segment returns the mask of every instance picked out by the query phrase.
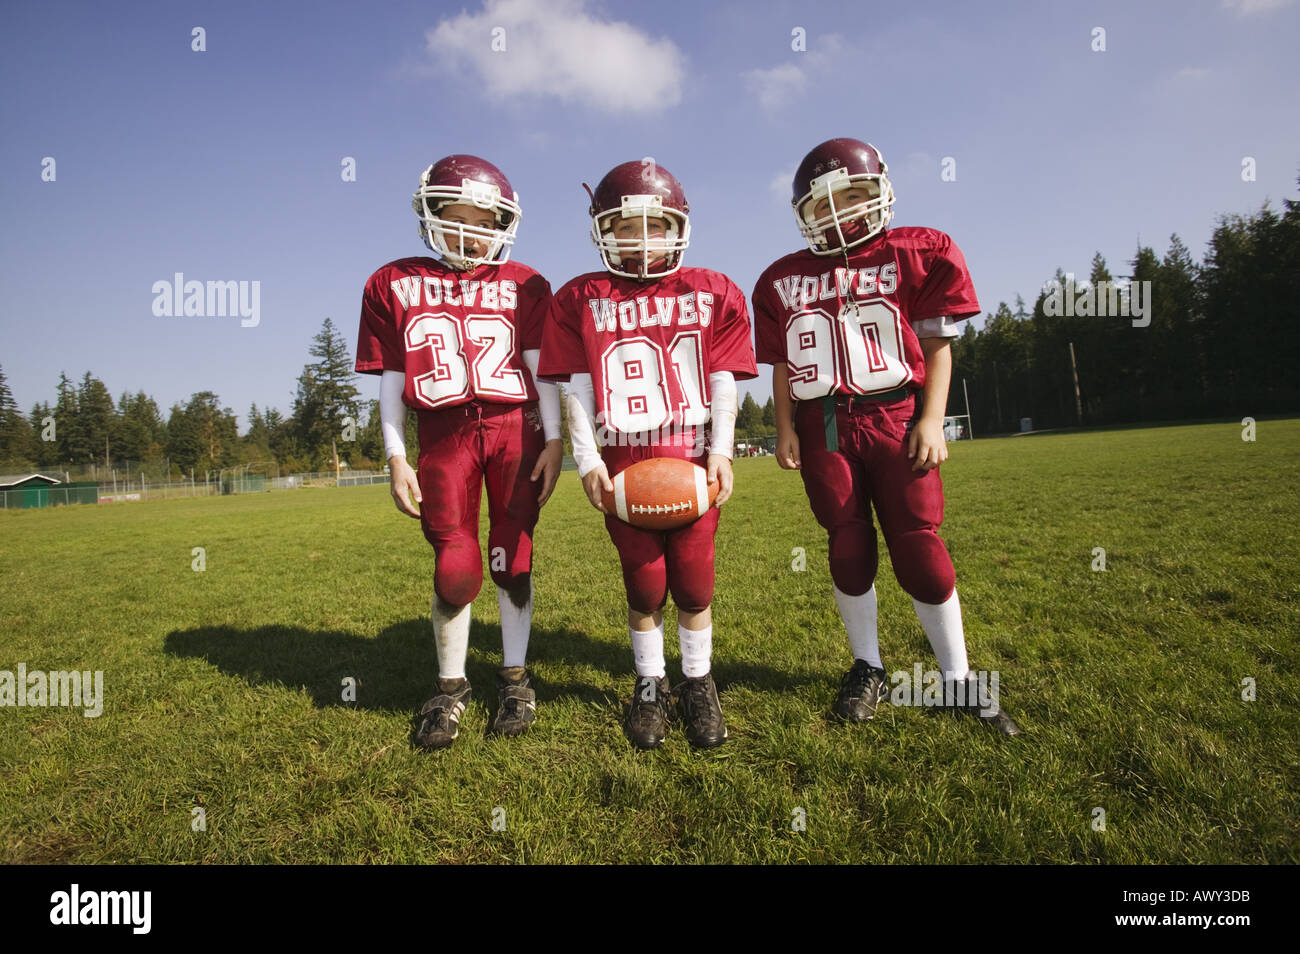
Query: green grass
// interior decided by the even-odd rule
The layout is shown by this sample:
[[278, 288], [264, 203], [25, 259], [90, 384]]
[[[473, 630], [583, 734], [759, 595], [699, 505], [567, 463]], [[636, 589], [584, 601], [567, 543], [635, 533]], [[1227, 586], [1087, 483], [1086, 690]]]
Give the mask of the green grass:
[[[414, 521], [396, 514], [385, 487], [307, 490], [232, 497], [0, 513], [0, 669], [103, 669], [106, 701], [101, 718], [62, 708], [0, 708], [0, 862], [989, 862], [1217, 863], [1298, 862], [1300, 683], [1296, 673], [1300, 563], [1295, 488], [1300, 470], [1300, 421], [1266, 421], [1250, 444], [1233, 423], [958, 443], [945, 467], [948, 542], [956, 564], [973, 666], [1001, 671], [1003, 703], [1027, 735], [1004, 741], [975, 723], [887, 705], [869, 726], [839, 727], [825, 717], [850, 654], [830, 595], [825, 536], [812, 519], [797, 475], [779, 471], [771, 458], [737, 462], [737, 497], [725, 509], [718, 540], [714, 662], [732, 738], [715, 753], [695, 753], [678, 731], [655, 753], [635, 752], [620, 734], [621, 704], [633, 682], [616, 554], [572, 473], [565, 473], [537, 531], [537, 606], [530, 658], [538, 686], [540, 722], [517, 741], [486, 736], [500, 651], [496, 594], [489, 581], [475, 604], [469, 673], [478, 693], [452, 749], [429, 755], [409, 747], [410, 713], [429, 695], [436, 666], [427, 618], [434, 560]], [[926, 640], [881, 551], [881, 640], [887, 670], [934, 665]], [[672, 610], [668, 614], [670, 673], [678, 672]], [[345, 676], [359, 680], [357, 703], [341, 701]], [[793, 548], [806, 548], [807, 572], [792, 571]], [[206, 809], [207, 831], [191, 830], [193, 807]], [[1106, 572], [1092, 572], [1094, 547], [1106, 548]], [[1242, 701], [1242, 678], [1256, 680], [1258, 699]], [[191, 570], [195, 546], [206, 548], [206, 571]], [[1095, 807], [1106, 811], [1105, 832], [1092, 830]], [[807, 830], [791, 830], [796, 808], [803, 809]]]

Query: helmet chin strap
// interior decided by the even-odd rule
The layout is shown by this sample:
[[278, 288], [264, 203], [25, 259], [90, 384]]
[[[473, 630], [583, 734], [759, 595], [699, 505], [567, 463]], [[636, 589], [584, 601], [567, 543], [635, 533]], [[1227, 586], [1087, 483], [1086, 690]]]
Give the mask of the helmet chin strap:
[[[839, 250], [845, 265], [846, 272], [851, 270], [846, 238], [841, 227], [839, 216], [836, 213], [834, 202], [833, 189], [828, 189], [827, 196], [832, 220], [839, 238]], [[848, 303], [852, 308], [855, 316], [858, 311], [858, 305], [853, 290], [853, 284], [851, 280], [848, 284]]]

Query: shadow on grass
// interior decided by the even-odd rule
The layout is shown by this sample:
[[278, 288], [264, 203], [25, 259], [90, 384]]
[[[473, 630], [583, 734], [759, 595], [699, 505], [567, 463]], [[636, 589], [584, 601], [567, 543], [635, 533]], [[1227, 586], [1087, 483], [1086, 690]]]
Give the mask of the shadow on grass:
[[[172, 631], [164, 640], [164, 651], [174, 656], [203, 659], [224, 673], [256, 685], [276, 685], [306, 690], [317, 707], [341, 706], [394, 712], [415, 710], [435, 692], [437, 662], [427, 617], [392, 625], [373, 638], [337, 630], [312, 630], [298, 627], [272, 626], [249, 629], [221, 626]], [[572, 697], [586, 703], [615, 704], [634, 682], [630, 647], [594, 639], [570, 628], [555, 630], [534, 629], [529, 645], [529, 668], [550, 664], [587, 666], [609, 676], [600, 687], [578, 679], [552, 680], [535, 674], [534, 682], [540, 702]], [[825, 680], [823, 674], [785, 672], [749, 661], [715, 661], [715, 678], [722, 690], [733, 684], [778, 691]], [[466, 673], [479, 699], [494, 696], [494, 677], [500, 664], [501, 631], [498, 624], [473, 622]], [[344, 678], [356, 679], [356, 702], [344, 702]], [[672, 682], [679, 680], [675, 661], [668, 662]]]

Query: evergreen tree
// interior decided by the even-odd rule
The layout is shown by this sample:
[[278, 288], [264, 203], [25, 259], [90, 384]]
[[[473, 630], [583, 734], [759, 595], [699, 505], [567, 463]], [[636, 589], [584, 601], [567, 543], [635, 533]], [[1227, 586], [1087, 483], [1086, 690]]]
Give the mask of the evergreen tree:
[[248, 416], [249, 428], [244, 438], [249, 444], [269, 449], [270, 433], [265, 419], [258, 409], [257, 404], [252, 403]]
[[289, 466], [288, 458], [297, 454], [297, 443], [293, 433], [293, 421], [286, 419], [277, 408], [267, 407], [263, 413], [262, 418], [268, 437], [268, 444], [271, 455], [278, 463], [283, 474], [297, 469]]
[[84, 374], [77, 396], [81, 430], [88, 449], [90, 460], [97, 465], [108, 466], [114, 452], [113, 446], [118, 430], [116, 408], [107, 388], [102, 381], [94, 377], [88, 371]]
[[737, 436], [747, 438], [763, 435], [763, 428], [762, 411], [750, 393], [747, 391], [739, 409], [735, 428]]
[[332, 467], [331, 442], [342, 437], [345, 418], [350, 418], [359, 427], [358, 389], [352, 384], [356, 377], [346, 341], [327, 316], [308, 353], [318, 361], [306, 365], [299, 379], [293, 410], [294, 428], [300, 447], [316, 464]]
[[[1209, 380], [1208, 403], [1222, 412], [1234, 413], [1247, 407], [1254, 390], [1249, 369], [1256, 359], [1256, 328], [1249, 325], [1259, 313], [1258, 286], [1252, 273], [1252, 242], [1250, 223], [1244, 216], [1222, 216], [1212, 235], [1201, 273], [1201, 289], [1206, 329], [1205, 344], [1207, 356], [1212, 356], [1213, 373]], [[1251, 327], [1252, 335], [1242, 335], [1243, 327]], [[1260, 408], [1250, 408], [1258, 414]]]
[[34, 463], [34, 451], [30, 426], [18, 408], [3, 372], [0, 367], [0, 466], [7, 470], [26, 470]]
[[238, 461], [238, 439], [236, 418], [230, 409], [221, 409], [216, 393], [205, 391], [194, 394], [185, 407], [174, 405], [169, 419], [167, 452], [173, 464], [179, 467], [182, 473], [192, 472], [197, 479], [209, 472], [232, 466]]
[[1156, 413], [1160, 417], [1175, 417], [1190, 413], [1203, 414], [1209, 410], [1204, 406], [1207, 387], [1204, 348], [1205, 329], [1197, 291], [1197, 268], [1188, 250], [1177, 234], [1171, 234], [1169, 247], [1159, 269], [1158, 287], [1159, 295], [1153, 303], [1153, 318], [1150, 335], [1153, 354], [1149, 372], [1153, 382], [1169, 381], [1173, 394]]
[[1123, 331], [1131, 328], [1129, 320], [1113, 314], [1103, 317], [1101, 313], [1109, 307], [1109, 289], [1116, 283], [1103, 256], [1097, 251], [1092, 261], [1088, 283], [1095, 293], [1092, 302], [1091, 315], [1076, 315], [1071, 339], [1074, 343], [1086, 423], [1098, 423], [1111, 419], [1110, 414], [1115, 410], [1132, 406], [1131, 380], [1127, 376], [1126, 347], [1131, 344], [1131, 337], [1124, 341]]
[[773, 397], [769, 397], [763, 408], [762, 415], [762, 425], [766, 433], [774, 433], [776, 426], [776, 415], [774, 401]]
[[241, 463], [264, 462], [272, 462], [274, 458], [270, 448], [270, 433], [263, 416], [254, 402], [250, 408], [248, 416], [248, 430], [239, 440], [239, 457]]
[[[1069, 323], [1070, 319], [1059, 316], [1048, 316], [1046, 312], [1047, 291], [1042, 291], [1037, 298], [1030, 318], [1032, 330], [1031, 364], [1035, 371], [1032, 386], [1037, 399], [1035, 419], [1035, 428], [1067, 426], [1076, 423], [1074, 391], [1069, 355], [1069, 343], [1075, 330]], [[1066, 275], [1057, 267], [1053, 281], [1061, 288], [1065, 287]]]
[[158, 406], [152, 398], [141, 391], [133, 395], [124, 391], [118, 403], [118, 437], [113, 456], [124, 461], [144, 462], [162, 459], [165, 440], [163, 422]]
[[[34, 461], [38, 468], [47, 468], [55, 466], [60, 460], [58, 444], [56, 439], [46, 440], [55, 421], [53, 408], [47, 403], [38, 403], [34, 404], [29, 416], [30, 432], [30, 439], [29, 443]], [[57, 427], [54, 427], [54, 438], [57, 438]]]
[[80, 466], [89, 462], [91, 451], [80, 419], [77, 390], [65, 373], [61, 372], [58, 387], [57, 399], [54, 411], [56, 440], [58, 451], [57, 459], [60, 463]]

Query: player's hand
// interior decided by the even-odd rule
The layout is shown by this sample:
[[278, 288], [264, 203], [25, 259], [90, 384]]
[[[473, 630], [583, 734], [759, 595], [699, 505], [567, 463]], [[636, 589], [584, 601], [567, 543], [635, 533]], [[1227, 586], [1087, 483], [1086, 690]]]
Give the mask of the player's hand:
[[[389, 460], [391, 479], [390, 492], [399, 511], [415, 518], [420, 518], [419, 504], [423, 501], [415, 471], [411, 467], [404, 456], [393, 455]], [[413, 496], [416, 505], [410, 504]]]
[[553, 492], [561, 468], [563, 453], [563, 445], [561, 439], [555, 439], [547, 442], [545, 448], [539, 455], [530, 477], [531, 481], [536, 482], [541, 479], [540, 490], [538, 498], [539, 506], [544, 505]]
[[706, 477], [708, 483], [712, 483], [716, 479], [719, 483], [719, 491], [714, 503], [719, 508], [730, 499], [733, 491], [734, 479], [731, 460], [724, 455], [716, 454], [709, 454], [707, 462]]
[[614, 488], [605, 465], [601, 462], [582, 479], [583, 486], [592, 505], [602, 513], [608, 513], [604, 505], [602, 497], [602, 490], [612, 493]]
[[800, 449], [800, 443], [797, 434], [792, 430], [787, 433], [778, 435], [776, 447], [776, 457], [781, 468], [797, 470], [801, 468]]
[[908, 458], [914, 459], [912, 471], [927, 471], [939, 467], [948, 457], [941, 420], [920, 418], [907, 439]]

